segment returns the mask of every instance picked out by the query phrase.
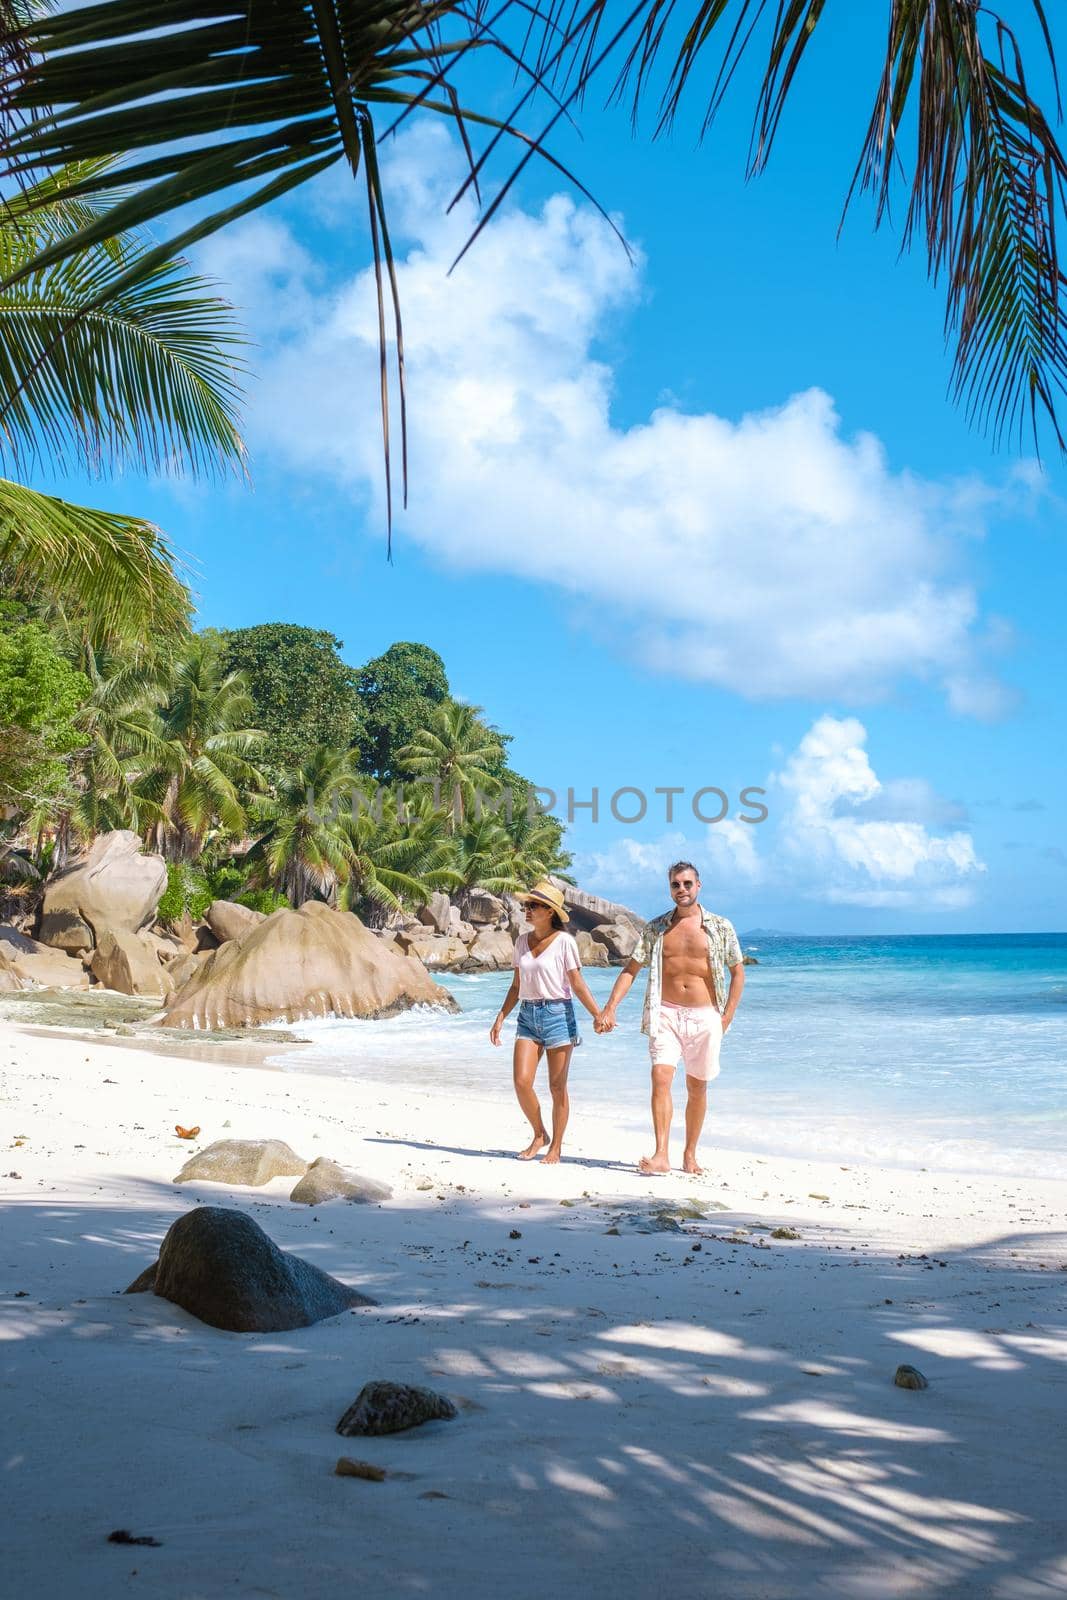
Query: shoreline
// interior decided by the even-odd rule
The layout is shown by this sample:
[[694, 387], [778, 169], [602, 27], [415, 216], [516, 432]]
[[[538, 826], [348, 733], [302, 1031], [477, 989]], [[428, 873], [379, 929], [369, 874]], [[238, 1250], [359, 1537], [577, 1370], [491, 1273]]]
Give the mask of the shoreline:
[[[304, 1053], [315, 1048], [315, 1038], [294, 1037], [286, 1027], [253, 1027], [206, 1032], [149, 1028], [135, 1021], [130, 1032], [96, 1024], [82, 1028], [21, 1019], [18, 1014], [24, 1005], [52, 1006], [70, 999], [66, 991], [27, 991], [15, 1001], [11, 995], [0, 996], [0, 1031], [8, 1025], [29, 1036], [49, 1037], [87, 1044], [105, 1042], [125, 1051], [211, 1065], [248, 1067], [351, 1085], [361, 1082], [356, 1071], [343, 1072]], [[843, 1152], [847, 1169], [868, 1169], [890, 1176], [938, 1174], [945, 1180], [1046, 1184], [1067, 1189], [1067, 1176], [1009, 1167], [991, 1168], [984, 1150], [978, 1146], [970, 1164], [958, 1155], [952, 1165], [937, 1166], [937, 1157], [896, 1159], [868, 1152]], [[836, 1166], [839, 1160], [776, 1145], [771, 1139], [753, 1141], [727, 1134], [725, 1143], [717, 1144], [714, 1103], [710, 1105], [704, 1138], [709, 1147], [733, 1159]], [[628, 1148], [638, 1133], [639, 1152], [633, 1156], [633, 1166], [650, 1138], [648, 1109], [606, 1108], [598, 1102], [585, 1115], [586, 1126], [618, 1127]], [[416, 1084], [391, 1080], [380, 1066], [366, 1082], [379, 1090], [411, 1095], [445, 1106], [453, 1103], [457, 1091], [443, 1081]], [[463, 1090], [465, 1101], [491, 1113], [503, 1102], [510, 1104], [510, 1077], [502, 1071], [497, 1092]], [[144, 1002], [110, 991], [89, 991], [96, 1005], [129, 1009], [132, 1017], [147, 1009]], [[1020, 1160], [1048, 1161], [1053, 1152], [1043, 1147], [1012, 1147]], [[676, 1085], [674, 1134], [680, 1137], [685, 1091]], [[573, 1108], [568, 1140], [572, 1143], [583, 1117], [580, 1104]], [[310, 1024], [293, 1023], [294, 1028], [312, 1026], [324, 1019], [311, 1019]], [[547, 1109], [547, 1084], [538, 1090]]]
[[[513, 1160], [523, 1125], [511, 1104], [429, 1102], [418, 1091], [292, 1070], [173, 1058], [109, 1036], [74, 1040], [0, 1024], [5, 1228], [0, 1314], [8, 1434], [9, 1580], [23, 1592], [111, 1597], [128, 1582], [164, 1600], [296, 1592], [311, 1583], [326, 1600], [349, 1595], [355, 1566], [384, 1592], [541, 1599], [547, 1589], [644, 1600], [668, 1570], [673, 1593], [694, 1600], [720, 1588], [735, 1600], [944, 1596], [1026, 1600], [1067, 1577], [1058, 1471], [1067, 1314], [1066, 1186], [1058, 1182], [899, 1171], [707, 1149], [708, 1175], [642, 1180], [626, 1160], [628, 1132], [578, 1127], [557, 1169]], [[123, 1296], [175, 1218], [197, 1204], [239, 1207], [275, 1239], [380, 1302], [280, 1336], [221, 1334], [153, 1295]], [[283, 1138], [306, 1160], [326, 1155], [394, 1188], [385, 1205], [294, 1205], [282, 1178], [259, 1190], [171, 1182], [186, 1157], [217, 1138]], [[425, 1384], [454, 1398], [460, 1417], [394, 1437], [340, 1441], [333, 1424], [370, 1378]], [[395, 1474], [381, 1485], [335, 1478], [332, 1467], [347, 1452]], [[160, 1539], [159, 1548], [122, 1550], [106, 1543], [113, 1527]], [[900, 1361], [920, 1367], [930, 1388], [911, 1394], [891, 1382]], [[173, 1123], [202, 1127], [195, 1144], [176, 1138]]]

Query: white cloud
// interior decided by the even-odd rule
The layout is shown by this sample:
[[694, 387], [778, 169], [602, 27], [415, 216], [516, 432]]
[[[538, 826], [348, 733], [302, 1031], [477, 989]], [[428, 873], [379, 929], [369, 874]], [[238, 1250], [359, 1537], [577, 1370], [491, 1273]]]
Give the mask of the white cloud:
[[733, 817], [708, 827], [698, 838], [676, 830], [650, 842], [623, 837], [601, 852], [578, 853], [575, 864], [579, 877], [599, 884], [607, 894], [665, 897], [664, 878], [668, 864], [680, 856], [694, 859], [709, 890], [739, 895], [758, 886], [773, 888], [776, 894], [874, 908], [952, 910], [971, 904], [984, 864], [978, 859], [971, 834], [961, 830], [935, 831], [955, 816], [956, 809], [940, 799], [923, 779], [879, 780], [866, 751], [867, 731], [858, 719], [823, 716], [813, 724], [779, 771], [768, 779], [770, 821], [751, 825]]
[[[835, 902], [875, 906], [958, 907], [971, 902], [975, 877], [986, 869], [977, 857], [971, 835], [960, 830], [940, 834], [904, 811], [910, 784], [881, 785], [866, 752], [866, 730], [857, 719], [823, 716], [813, 725], [773, 781], [788, 799], [780, 843], [796, 880], [817, 897]], [[926, 784], [911, 787], [915, 811], [929, 813], [932, 793]], [[885, 819], [863, 814], [884, 795], [888, 796]]]
[[[450, 278], [447, 270], [476, 220], [468, 203], [445, 214], [461, 165], [445, 131], [428, 123], [398, 142], [385, 161], [394, 235], [410, 241], [399, 267], [408, 364], [412, 495], [396, 530], [453, 567], [517, 575], [558, 587], [598, 631], [625, 632], [626, 649], [653, 667], [755, 697], [828, 696], [856, 703], [885, 697], [904, 679], [937, 682], [960, 712], [989, 717], [1005, 710], [1004, 692], [979, 659], [985, 647], [975, 591], [955, 567], [953, 530], [975, 527], [989, 495], [981, 484], [931, 484], [891, 468], [882, 444], [870, 434], [845, 435], [830, 396], [814, 388], [738, 420], [662, 404], [645, 420], [624, 428], [611, 419], [613, 372], [596, 354], [596, 338], [636, 304], [643, 286], [610, 231], [592, 211], [557, 195], [536, 212], [504, 208]], [[263, 347], [250, 427], [255, 455], [325, 477], [384, 519], [377, 391], [377, 311], [371, 272], [328, 287], [280, 223], [259, 219], [202, 252], [206, 265], [234, 283]]]

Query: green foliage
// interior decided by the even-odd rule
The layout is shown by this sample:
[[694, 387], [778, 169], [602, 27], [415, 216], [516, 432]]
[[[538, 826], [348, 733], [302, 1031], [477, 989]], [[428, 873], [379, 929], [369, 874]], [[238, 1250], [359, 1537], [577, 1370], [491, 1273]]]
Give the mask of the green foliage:
[[323, 744], [312, 750], [303, 766], [280, 774], [271, 793], [257, 803], [256, 820], [266, 827], [248, 857], [256, 863], [257, 882], [267, 878], [298, 905], [311, 898], [329, 898], [349, 874], [349, 857], [341, 818], [346, 808], [350, 809], [357, 778], [353, 752]]
[[[128, 270], [152, 253], [147, 237], [123, 227], [115, 209], [113, 158], [107, 157], [36, 173], [32, 182], [6, 183], [0, 202], [0, 452], [21, 472], [44, 460], [97, 472], [133, 463], [161, 470], [184, 466], [192, 471], [241, 463], [244, 451], [237, 429], [237, 344], [232, 308], [179, 260], [157, 261], [134, 284]], [[98, 644], [181, 637], [188, 629], [190, 598], [163, 533], [143, 518], [68, 503], [0, 477], [0, 563], [5, 578], [53, 615], [76, 624]], [[100, 223], [110, 236], [87, 245], [70, 244], [84, 227]], [[48, 248], [61, 248], [64, 259], [42, 267], [35, 258]]]
[[264, 733], [252, 726], [253, 708], [244, 677], [226, 670], [218, 637], [205, 633], [192, 638], [173, 663], [165, 689], [165, 698], [145, 732], [140, 759], [143, 771], [133, 786], [141, 818], [150, 819], [153, 840], [170, 860], [192, 860], [202, 852], [209, 835], [220, 830], [231, 836], [241, 836], [248, 825], [248, 803], [264, 790], [265, 778], [252, 759], [263, 745]]
[[245, 890], [236, 897], [236, 902], [268, 916], [277, 910], [291, 907], [291, 901], [284, 893], [270, 888]]
[[291, 904], [285, 895], [271, 888], [248, 887], [248, 867], [227, 861], [213, 868], [192, 862], [171, 862], [167, 867], [168, 883], [159, 905], [158, 920], [172, 926], [186, 915], [194, 922], [203, 918], [210, 904], [217, 899], [229, 900], [267, 914]]
[[134, 282], [129, 275], [152, 250], [148, 235], [127, 229], [72, 251], [61, 261], [39, 268], [34, 258], [51, 246], [65, 247], [81, 228], [110, 220], [114, 201], [106, 186], [119, 165], [112, 157], [58, 167], [24, 188], [12, 185], [0, 211], [0, 379], [5, 446], [20, 466], [44, 453], [57, 465], [83, 464], [90, 472], [134, 460], [162, 471], [186, 463], [194, 472], [241, 462], [244, 453], [236, 423], [240, 345], [233, 310], [206, 280], [192, 274], [182, 259], [157, 262]]
[[400, 748], [396, 755], [402, 769], [408, 776], [429, 787], [434, 801], [458, 820], [478, 804], [478, 795], [491, 796], [499, 790], [499, 784], [491, 773], [503, 760], [499, 738], [480, 719], [478, 713], [481, 709], [450, 700], [435, 708], [426, 725], [419, 729], [410, 743]]
[[75, 715], [89, 692], [89, 681], [62, 656], [49, 632], [37, 622], [28, 622], [0, 630], [0, 804], [22, 812], [46, 813], [70, 790], [69, 759], [82, 742]]
[[187, 915], [194, 921], [201, 919], [215, 896], [203, 867], [190, 862], [171, 862], [167, 869], [167, 887], [160, 901], [157, 914], [160, 921], [168, 925], [174, 925]]
[[382, 655], [369, 661], [357, 674], [357, 685], [362, 708], [363, 736], [360, 745], [360, 770], [388, 784], [403, 774], [397, 753], [431, 722], [435, 710], [449, 698], [448, 676], [440, 656], [425, 644], [397, 641]]
[[339, 750], [361, 743], [360, 702], [356, 692], [356, 672], [340, 659], [341, 641], [328, 632], [291, 624], [271, 623], [223, 633], [223, 660], [225, 671], [243, 673], [251, 696], [255, 725], [266, 733], [260, 763], [279, 772], [303, 767], [316, 747], [328, 745]]
[[[347, 738], [360, 713], [352, 677], [331, 634], [281, 625], [193, 636], [166, 657], [93, 649], [76, 631], [42, 622], [20, 601], [0, 602], [0, 798], [16, 815], [7, 822], [13, 844], [39, 856], [43, 839], [54, 836], [61, 855], [107, 828], [132, 827], [171, 862], [159, 916], [164, 920], [199, 919], [214, 899], [232, 900], [264, 912], [316, 898], [350, 907], [375, 924], [400, 907], [416, 908], [437, 888], [460, 895], [479, 885], [501, 893], [566, 867], [561, 823], [527, 809], [528, 782], [506, 764], [508, 737], [486, 724], [476, 708], [451, 700], [441, 659], [424, 645], [398, 644], [359, 673], [382, 767], [398, 776], [390, 785], [360, 772], [357, 750], [334, 739], [339, 728]], [[301, 763], [271, 769], [258, 755], [271, 736], [259, 721], [275, 728], [276, 751], [297, 734], [306, 747]], [[244, 671], [230, 670], [238, 658], [249, 662], [261, 697], [257, 708]], [[317, 720], [328, 737], [309, 744]], [[23, 783], [13, 782], [17, 756]]]

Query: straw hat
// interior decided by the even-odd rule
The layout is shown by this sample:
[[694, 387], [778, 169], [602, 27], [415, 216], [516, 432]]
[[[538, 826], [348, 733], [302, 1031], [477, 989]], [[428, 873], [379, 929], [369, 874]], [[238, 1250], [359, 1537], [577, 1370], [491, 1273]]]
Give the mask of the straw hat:
[[565, 925], [569, 920], [562, 892], [545, 877], [536, 882], [530, 890], [518, 896], [521, 903], [533, 901], [546, 905], [556, 913]]

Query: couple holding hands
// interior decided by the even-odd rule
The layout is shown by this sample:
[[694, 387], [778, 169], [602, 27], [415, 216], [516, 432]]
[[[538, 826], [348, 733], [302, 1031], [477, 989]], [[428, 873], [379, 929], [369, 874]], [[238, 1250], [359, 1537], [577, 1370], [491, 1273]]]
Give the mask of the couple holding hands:
[[[744, 986], [743, 956], [732, 923], [705, 910], [699, 903], [700, 877], [691, 862], [675, 862], [667, 874], [674, 909], [648, 923], [632, 955], [617, 978], [607, 1003], [599, 1009], [583, 978], [577, 942], [565, 929], [568, 919], [562, 891], [544, 878], [521, 898], [531, 928], [515, 941], [513, 982], [489, 1033], [493, 1045], [500, 1045], [503, 1022], [518, 1003], [519, 1013], [513, 1056], [514, 1085], [519, 1104], [534, 1133], [519, 1159], [530, 1160], [542, 1152], [545, 1163], [559, 1163], [569, 1113], [568, 1074], [573, 1048], [580, 1043], [573, 1003], [575, 995], [593, 1017], [597, 1034], [614, 1030], [617, 1009], [643, 967], [649, 968], [641, 1031], [649, 1037], [655, 1151], [639, 1163], [638, 1171], [653, 1176], [670, 1172], [669, 1138], [673, 1109], [671, 1086], [679, 1060], [685, 1065], [687, 1093], [683, 1171], [700, 1175], [696, 1149], [705, 1118], [708, 1082], [718, 1075], [721, 1041], [736, 1011]], [[552, 1111], [551, 1136], [544, 1124], [534, 1082], [541, 1051], [547, 1055]]]

